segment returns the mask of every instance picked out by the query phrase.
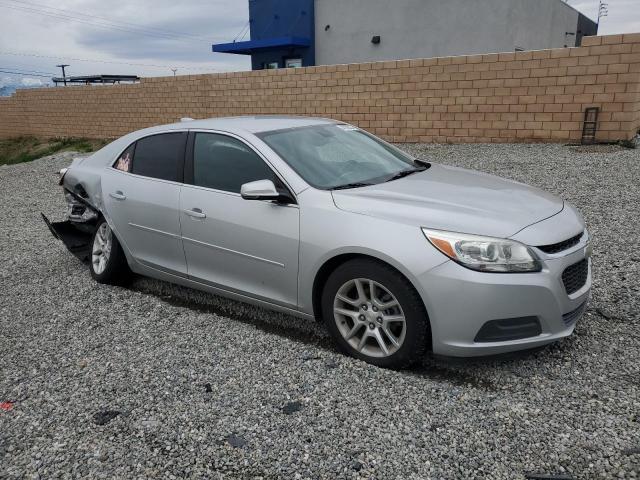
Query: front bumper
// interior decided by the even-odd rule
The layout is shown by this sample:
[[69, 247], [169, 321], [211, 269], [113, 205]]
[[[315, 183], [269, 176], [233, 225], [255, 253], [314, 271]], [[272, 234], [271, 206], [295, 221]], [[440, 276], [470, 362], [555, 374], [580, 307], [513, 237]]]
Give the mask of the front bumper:
[[[418, 279], [430, 318], [434, 353], [447, 356], [478, 356], [491, 355], [538, 347], [571, 335], [577, 322], [586, 308], [591, 286], [591, 264], [588, 238], [585, 234], [579, 245], [559, 255], [546, 255], [540, 251], [543, 267], [542, 272], [510, 274], [484, 273], [467, 269], [451, 261], [445, 263], [425, 273]], [[485, 323], [496, 320], [519, 318], [536, 316], [541, 326], [539, 335], [514, 340], [491, 342], [476, 342], [476, 336]], [[588, 272], [585, 284], [571, 295], [567, 294], [562, 281], [562, 273], [567, 267], [584, 259], [589, 258]]]

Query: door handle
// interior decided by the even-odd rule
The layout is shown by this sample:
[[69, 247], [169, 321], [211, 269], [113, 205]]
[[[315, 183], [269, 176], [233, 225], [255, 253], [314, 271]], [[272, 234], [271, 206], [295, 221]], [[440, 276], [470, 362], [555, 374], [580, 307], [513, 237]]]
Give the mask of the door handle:
[[111, 197], [117, 200], [125, 200], [126, 198], [122, 191], [117, 191], [109, 194]]
[[206, 214], [202, 212], [202, 210], [198, 208], [194, 208], [189, 210], [184, 210], [184, 213], [189, 216], [196, 218], [202, 219], [206, 218]]

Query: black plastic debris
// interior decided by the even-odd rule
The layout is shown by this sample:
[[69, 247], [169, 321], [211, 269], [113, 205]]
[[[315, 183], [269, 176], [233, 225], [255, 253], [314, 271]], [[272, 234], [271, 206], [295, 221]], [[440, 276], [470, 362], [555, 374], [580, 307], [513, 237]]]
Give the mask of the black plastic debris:
[[96, 412], [93, 416], [93, 422], [97, 425], [105, 425], [118, 416], [121, 412], [113, 410], [106, 410], [104, 411]]
[[207, 383], [204, 385], [205, 393], [212, 393], [212, 387], [210, 383]]
[[229, 434], [225, 439], [226, 442], [231, 446], [235, 448], [242, 448], [246, 446], [248, 442], [247, 441], [247, 440], [240, 436], [233, 434]]
[[303, 408], [303, 404], [302, 403], [298, 401], [293, 401], [295, 402], [290, 402], [286, 404], [282, 407], [282, 410], [284, 414], [289, 415], [294, 413], [302, 409]]

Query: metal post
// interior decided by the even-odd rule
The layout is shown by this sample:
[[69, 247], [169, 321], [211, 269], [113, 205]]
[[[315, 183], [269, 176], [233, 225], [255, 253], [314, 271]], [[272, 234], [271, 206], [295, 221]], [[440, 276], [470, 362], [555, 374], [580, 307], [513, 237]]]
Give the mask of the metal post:
[[62, 74], [63, 78], [64, 86], [67, 86], [65, 70], [65, 67], [70, 66], [69, 64], [61, 64], [56, 66], [62, 69]]

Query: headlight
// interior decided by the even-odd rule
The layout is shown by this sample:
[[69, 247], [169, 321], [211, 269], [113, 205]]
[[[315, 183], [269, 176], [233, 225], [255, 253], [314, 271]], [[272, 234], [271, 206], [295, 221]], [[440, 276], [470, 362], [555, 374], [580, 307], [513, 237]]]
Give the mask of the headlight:
[[541, 265], [535, 254], [526, 246], [513, 240], [472, 235], [422, 228], [423, 232], [431, 244], [448, 257], [458, 263], [468, 268], [479, 271], [486, 272], [516, 273], [521, 272], [537, 272], [541, 270]]

